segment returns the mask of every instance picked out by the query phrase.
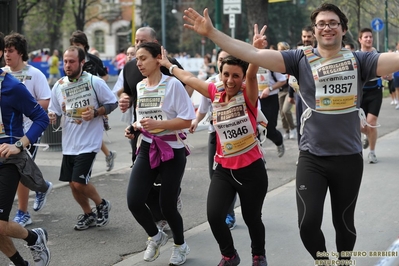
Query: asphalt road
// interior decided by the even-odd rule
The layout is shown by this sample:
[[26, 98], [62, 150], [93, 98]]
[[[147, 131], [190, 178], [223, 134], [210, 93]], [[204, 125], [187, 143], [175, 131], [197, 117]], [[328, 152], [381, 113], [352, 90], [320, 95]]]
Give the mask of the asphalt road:
[[[47, 179], [55, 183], [55, 188], [49, 196], [46, 207], [40, 213], [35, 213], [30, 209], [34, 223], [27, 228], [42, 227], [47, 228], [49, 235], [49, 240], [48, 244], [52, 254], [52, 265], [62, 266], [99, 265], [112, 265], [120, 261], [125, 256], [139, 252], [145, 249], [147, 237], [144, 231], [135, 220], [127, 208], [126, 199], [126, 189], [130, 173], [130, 147], [127, 141], [123, 136], [124, 123], [120, 122], [120, 112], [118, 108], [110, 116], [111, 130], [103, 137], [108, 143], [108, 147], [118, 153], [114, 170], [110, 172], [105, 172], [105, 165], [103, 154], [99, 154], [94, 166], [92, 182], [98, 190], [101, 196], [111, 201], [112, 207], [110, 215], [111, 221], [108, 226], [101, 228], [94, 228], [84, 231], [76, 231], [72, 229], [76, 222], [76, 218], [82, 211], [73, 198], [69, 187], [57, 181], [62, 155], [60, 151], [39, 151], [36, 161]], [[207, 133], [205, 129], [189, 136], [188, 140], [192, 147], [192, 152], [187, 161], [186, 170], [182, 183], [183, 216], [185, 231], [206, 222], [206, 198], [209, 181], [207, 166]], [[266, 153], [267, 169], [269, 180], [269, 191], [288, 183], [295, 178], [296, 162], [298, 152], [296, 140], [285, 140], [286, 152], [282, 158], [278, 158], [276, 148], [270, 141], [266, 141]], [[378, 135], [382, 136], [397, 129], [399, 120], [399, 112], [392, 107], [389, 99], [384, 99], [379, 121], [381, 125]], [[24, 241], [15, 240], [16, 246], [25, 259], [32, 261], [28, 249], [24, 247]], [[8, 265], [8, 260], [0, 254], [0, 265]], [[15, 214], [16, 201], [10, 219]], [[31, 196], [30, 206], [34, 203]]]

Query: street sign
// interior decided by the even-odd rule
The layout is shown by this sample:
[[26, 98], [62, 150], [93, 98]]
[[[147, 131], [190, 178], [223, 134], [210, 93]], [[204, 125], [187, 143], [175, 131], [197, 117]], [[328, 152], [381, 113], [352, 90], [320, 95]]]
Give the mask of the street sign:
[[371, 26], [374, 31], [378, 32], [382, 30], [384, 26], [384, 23], [382, 19], [378, 18], [374, 18], [371, 23]]
[[235, 14], [229, 14], [229, 28], [235, 28]]
[[241, 0], [224, 0], [223, 3], [223, 14], [241, 14], [242, 11], [241, 6]]

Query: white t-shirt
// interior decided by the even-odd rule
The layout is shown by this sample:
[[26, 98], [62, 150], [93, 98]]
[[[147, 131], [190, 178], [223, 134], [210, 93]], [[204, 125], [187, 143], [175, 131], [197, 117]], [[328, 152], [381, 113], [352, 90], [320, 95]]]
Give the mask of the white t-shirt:
[[[195, 113], [193, 105], [184, 87], [180, 81], [173, 77], [167, 81], [167, 85], [165, 91], [165, 95], [164, 100], [162, 106], [162, 110], [166, 115], [168, 120], [176, 118], [180, 118], [184, 120], [192, 120], [196, 118]], [[165, 141], [173, 148], [181, 148], [185, 146], [179, 141]], [[148, 88], [150, 90], [158, 89], [158, 85], [162, 83], [166, 79], [171, 77], [163, 74], [159, 83], [156, 87]], [[143, 140], [147, 142], [152, 143], [152, 139], [143, 136]], [[137, 86], [139, 87], [140, 82]]]
[[[102, 116], [99, 116], [89, 121], [85, 121], [83, 120], [81, 124], [74, 123], [72, 118], [64, 115], [63, 107], [65, 102], [59, 81], [57, 81], [52, 90], [51, 98], [49, 106], [49, 112], [54, 112], [59, 116], [63, 115], [64, 119], [62, 125], [62, 150], [64, 155], [78, 155], [84, 153], [99, 152], [101, 147], [103, 136], [102, 138], [104, 125]], [[82, 76], [88, 75], [85, 77], [90, 79], [93, 87], [97, 96], [94, 96], [94, 102], [93, 104], [94, 108], [99, 108], [100, 104], [112, 104], [118, 101], [104, 80], [99, 77], [90, 74], [86, 72], [83, 72]], [[65, 82], [66, 78], [61, 78], [62, 82]]]

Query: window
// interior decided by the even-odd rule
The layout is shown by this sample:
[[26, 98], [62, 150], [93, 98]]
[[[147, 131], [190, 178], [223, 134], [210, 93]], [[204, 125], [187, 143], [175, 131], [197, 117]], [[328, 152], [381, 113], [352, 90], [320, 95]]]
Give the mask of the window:
[[94, 47], [98, 52], [103, 53], [105, 52], [105, 42], [104, 31], [100, 30], [96, 30], [94, 33]]

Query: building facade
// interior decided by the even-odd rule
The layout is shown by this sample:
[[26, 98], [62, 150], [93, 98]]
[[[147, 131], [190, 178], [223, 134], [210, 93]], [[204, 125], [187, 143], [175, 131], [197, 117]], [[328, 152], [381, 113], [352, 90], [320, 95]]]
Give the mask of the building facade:
[[123, 48], [125, 49], [131, 45], [131, 31], [136, 27], [132, 27], [132, 21], [133, 19], [136, 26], [141, 24], [139, 9], [135, 7], [141, 5], [141, 0], [99, 0], [98, 5], [93, 5], [87, 11], [89, 15], [97, 14], [96, 19], [93, 19], [85, 25], [84, 31], [88, 37], [90, 48], [99, 52], [101, 59], [111, 59], [117, 54], [119, 50]]

